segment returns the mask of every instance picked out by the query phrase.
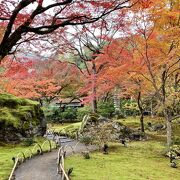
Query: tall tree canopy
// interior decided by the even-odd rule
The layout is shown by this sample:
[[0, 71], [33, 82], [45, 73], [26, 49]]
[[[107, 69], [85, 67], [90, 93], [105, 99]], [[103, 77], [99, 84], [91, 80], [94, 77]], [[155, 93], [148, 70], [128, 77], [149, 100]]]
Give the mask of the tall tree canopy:
[[48, 34], [53, 32], [59, 28], [63, 28], [69, 25], [73, 25], [71, 26], [82, 24], [92, 23], [107, 15], [116, 10], [132, 7], [138, 0], [122, 0], [92, 1], [66, 0], [1, 0], [0, 5], [0, 22], [4, 29], [4, 33], [0, 45], [0, 61], [6, 56], [13, 53], [22, 43], [27, 42], [38, 39], [40, 37], [37, 35], [43, 35]]

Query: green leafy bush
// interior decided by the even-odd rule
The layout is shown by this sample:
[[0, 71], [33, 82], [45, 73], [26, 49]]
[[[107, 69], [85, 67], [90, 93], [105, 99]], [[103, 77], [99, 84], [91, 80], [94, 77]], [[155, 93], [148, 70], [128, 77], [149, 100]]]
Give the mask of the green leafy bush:
[[48, 122], [54, 122], [55, 123], [60, 121], [61, 113], [60, 109], [55, 107], [47, 106], [49, 107], [45, 107], [44, 110], [45, 116]]
[[45, 116], [47, 120], [47, 121], [51, 121], [51, 119], [53, 115], [55, 112], [56, 110], [57, 112], [59, 108], [58, 108], [51, 106], [45, 106], [41, 109], [43, 109]]
[[69, 122], [67, 121], [71, 122], [74, 121], [72, 122], [76, 121], [77, 117], [77, 110], [74, 108], [67, 108], [67, 110], [66, 108], [64, 112], [61, 112], [61, 117], [64, 122]]
[[64, 112], [62, 109], [61, 109], [57, 107], [48, 107], [44, 108], [45, 115], [47, 119], [47, 121], [55, 123], [66, 122], [76, 122], [77, 120], [77, 109], [73, 108], [65, 108]]
[[90, 156], [89, 151], [84, 151], [82, 152], [84, 159], [90, 159]]
[[112, 101], [110, 102], [102, 102], [98, 103], [98, 112], [101, 116], [109, 118], [113, 116], [114, 111], [115, 111], [113, 102]]
[[78, 108], [77, 111], [77, 118], [78, 120], [82, 120], [84, 116], [90, 113], [91, 111], [91, 110], [90, 106], [83, 106], [85, 107]]
[[24, 146], [30, 146], [36, 142], [32, 139], [34, 138], [28, 138], [24, 140], [23, 143]]
[[80, 142], [85, 143], [83, 144], [88, 145], [92, 143], [93, 142], [93, 138], [90, 136], [84, 136], [80, 138]]

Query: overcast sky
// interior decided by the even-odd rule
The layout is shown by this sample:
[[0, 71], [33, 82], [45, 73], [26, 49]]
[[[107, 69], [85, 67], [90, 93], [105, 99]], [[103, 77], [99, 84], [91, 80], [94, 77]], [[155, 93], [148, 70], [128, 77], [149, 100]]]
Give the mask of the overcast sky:
[[[44, 7], [49, 5], [50, 4], [54, 3], [56, 1], [52, 0], [44, 0], [43, 5]], [[28, 7], [28, 9], [34, 9], [37, 5], [37, 3], [31, 3]], [[12, 0], [13, 2], [17, 2], [17, 0]], [[3, 0], [0, 0], [0, 2], [1, 4]], [[22, 0], [18, 0], [19, 2]]]

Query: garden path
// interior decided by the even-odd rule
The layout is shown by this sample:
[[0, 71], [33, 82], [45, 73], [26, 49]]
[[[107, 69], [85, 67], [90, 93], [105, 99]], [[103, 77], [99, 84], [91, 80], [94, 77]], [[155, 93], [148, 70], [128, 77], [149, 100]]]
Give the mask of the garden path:
[[[61, 178], [59, 174], [57, 174], [57, 160], [58, 150], [53, 150], [52, 152], [46, 153], [42, 155], [36, 156], [32, 158], [21, 164], [15, 172], [15, 180], [61, 180]], [[57, 137], [60, 138], [62, 146], [69, 144], [74, 148], [77, 143], [77, 141], [69, 139], [70, 138], [61, 137]], [[87, 149], [85, 145], [79, 142], [75, 149], [75, 151], [74, 153], [80, 153], [85, 150]], [[68, 156], [72, 154], [73, 154], [73, 151], [71, 147], [69, 146], [67, 146], [66, 151], [66, 155]], [[96, 147], [91, 145], [92, 146], [88, 146], [88, 150], [90, 150], [91, 151], [96, 149]], [[51, 139], [50, 135], [49, 138], [50, 139]]]

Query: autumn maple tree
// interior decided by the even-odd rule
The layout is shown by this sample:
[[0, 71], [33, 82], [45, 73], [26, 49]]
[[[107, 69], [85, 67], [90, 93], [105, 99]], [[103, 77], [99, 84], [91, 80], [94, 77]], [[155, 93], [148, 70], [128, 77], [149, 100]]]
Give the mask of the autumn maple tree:
[[[26, 60], [20, 62], [9, 59], [2, 63], [1, 81], [0, 82], [1, 88], [1, 92], [5, 92], [13, 94], [20, 97], [28, 98], [40, 101], [42, 105], [42, 102], [49, 103], [56, 98], [58, 99], [61, 95], [62, 90], [71, 86], [75, 81], [77, 86], [78, 84], [76, 80], [78, 78], [77, 70], [73, 70], [74, 67], [72, 67], [66, 63], [60, 63], [59, 61], [49, 60]], [[76, 74], [77, 76], [73, 76]]]
[[100, 80], [100, 83], [109, 90], [118, 86], [125, 89], [126, 93], [131, 89], [131, 97], [135, 92], [138, 102], [138, 106], [141, 113], [141, 128], [144, 132], [143, 121], [142, 123], [143, 118], [142, 95], [157, 100], [156, 111], [163, 112], [166, 120], [167, 128], [167, 144], [169, 148], [172, 143], [172, 120], [179, 117], [177, 108], [178, 104], [179, 70], [179, 16], [178, 10], [179, 6], [179, 2], [175, 1], [163, 1], [160, 5], [158, 1], [146, 1], [139, 6], [138, 12], [135, 11], [129, 23], [129, 30], [124, 32], [125, 34], [126, 44], [120, 49], [120, 42], [124, 41], [122, 37], [117, 41], [119, 44], [119, 49], [117, 52], [118, 46], [114, 43], [114, 48], [105, 54], [104, 59], [107, 57], [113, 60], [111, 64], [104, 73]]
[[[0, 45], [0, 61], [6, 56], [14, 53], [17, 49], [22, 48], [21, 44], [27, 43], [31, 43], [32, 41], [36, 41], [40, 39], [42, 35], [50, 34], [54, 32], [59, 28], [62, 28], [61, 34], [65, 27], [70, 25], [73, 26], [92, 23], [106, 16], [114, 11], [132, 7], [137, 1], [130, 0], [112, 1], [88, 1], [66, 0], [56, 0], [52, 1], [42, 0], [2, 0], [0, 3], [0, 23], [3, 28], [3, 36]], [[39, 47], [41, 44], [39, 41]]]
[[[66, 57], [67, 55], [66, 53], [71, 54], [68, 59], [69, 59], [68, 63], [75, 66], [81, 72], [84, 77], [85, 82], [86, 86], [82, 90], [87, 93], [88, 97], [85, 98], [92, 103], [92, 111], [97, 113], [97, 79], [100, 72], [105, 68], [109, 61], [99, 58], [103, 52], [104, 46], [108, 47], [111, 42], [118, 31], [122, 28], [124, 28], [124, 21], [125, 13], [121, 13], [121, 17], [115, 17], [113, 22], [109, 21], [108, 23], [103, 19], [97, 22], [92, 25], [84, 25], [79, 27], [75, 27], [72, 31], [67, 31], [63, 39], [64, 41], [60, 42], [58, 47], [61, 47], [64, 49], [63, 55], [64, 53]], [[63, 50], [60, 48], [60, 53]], [[110, 18], [113, 19], [113, 17]]]
[[126, 46], [128, 42], [125, 38], [118, 38], [111, 41], [113, 42], [107, 46], [103, 47], [102, 54], [98, 57], [98, 61], [102, 62], [106, 62], [107, 65], [101, 71], [97, 80], [98, 92], [98, 96], [102, 96], [105, 93], [109, 93], [113, 94], [114, 105], [115, 109], [115, 114], [120, 117], [123, 117], [123, 115], [120, 108], [120, 95], [122, 97], [121, 98], [126, 97], [128, 97], [127, 92], [125, 95], [125, 87], [127, 83], [128, 79], [127, 77], [127, 73], [132, 63], [131, 58], [132, 60], [132, 54], [128, 49]]
[[179, 1], [168, 1], [164, 0], [159, 5], [158, 1], [154, 1], [147, 5], [145, 9], [146, 10], [142, 9], [139, 13], [134, 19], [134, 26], [133, 26], [136, 31], [136, 35], [130, 35], [129, 39], [134, 56], [135, 60], [142, 60], [142, 65], [146, 69], [146, 73], [139, 71], [134, 71], [151, 85], [153, 91], [155, 96], [159, 103], [157, 107], [158, 111], [163, 112], [164, 116], [166, 120], [167, 128], [167, 144], [169, 148], [172, 143], [172, 120], [178, 117], [177, 108], [178, 104], [178, 100], [179, 68], [180, 59], [179, 48], [179, 29], [180, 17], [178, 12], [179, 6]]

